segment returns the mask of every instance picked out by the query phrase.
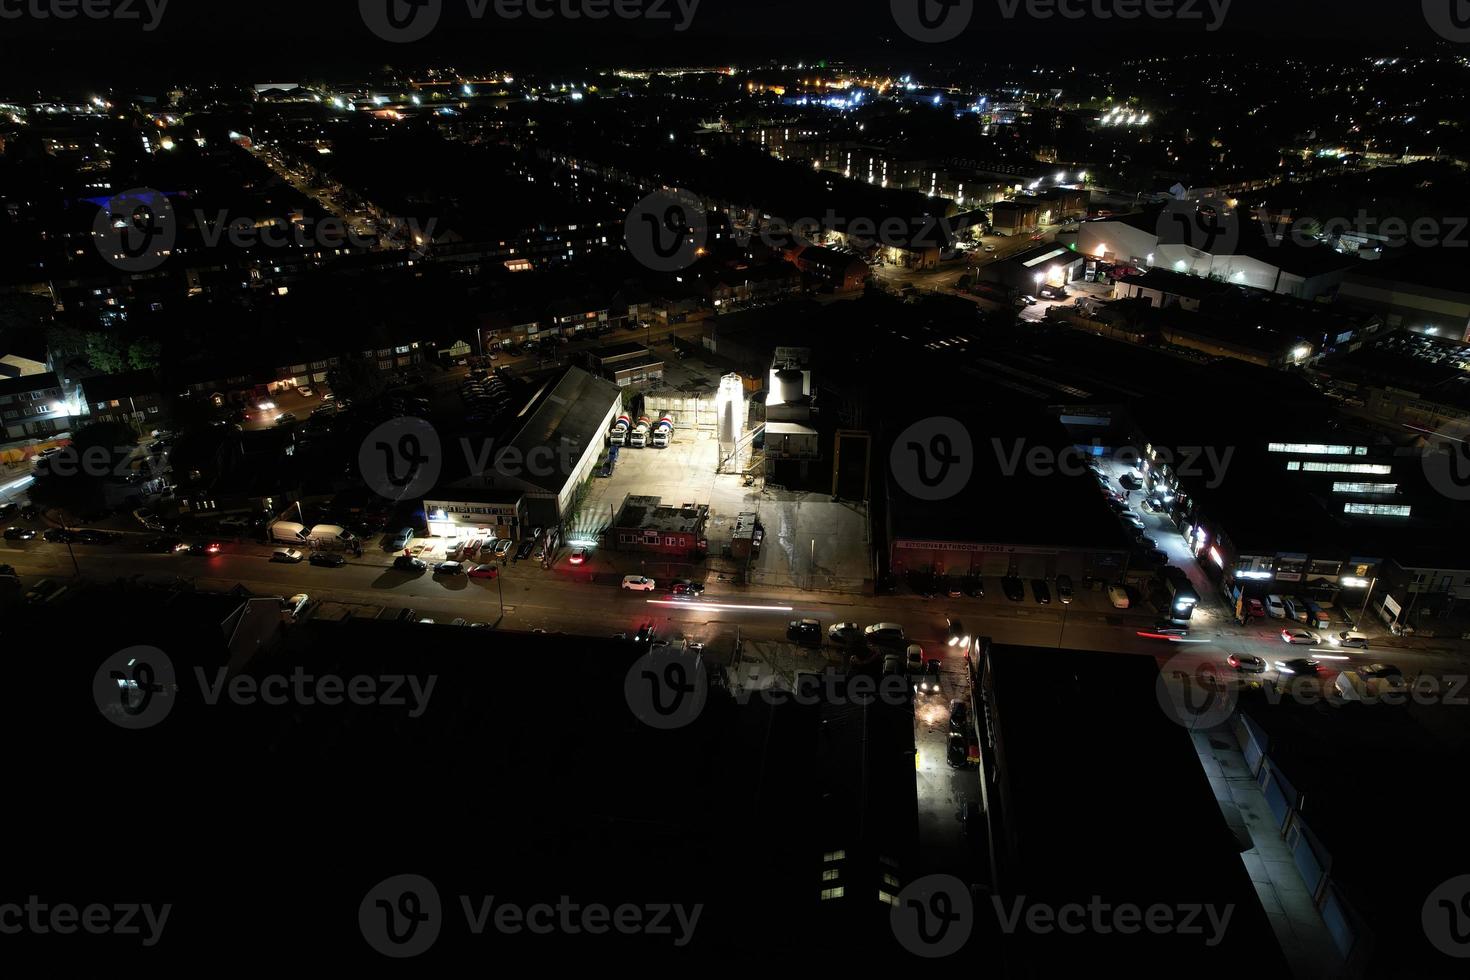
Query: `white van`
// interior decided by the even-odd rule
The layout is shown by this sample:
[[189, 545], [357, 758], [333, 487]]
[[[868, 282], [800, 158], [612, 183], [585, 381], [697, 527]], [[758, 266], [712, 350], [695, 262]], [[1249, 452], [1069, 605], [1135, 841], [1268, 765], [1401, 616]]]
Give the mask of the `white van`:
[[1266, 597], [1265, 605], [1267, 613], [1270, 618], [1283, 619], [1287, 618], [1286, 608], [1283, 599], [1280, 595], [1271, 594]]
[[356, 537], [341, 526], [323, 524], [312, 526], [306, 538], [320, 547], [327, 547], [350, 548], [356, 543]]
[[1126, 588], [1121, 585], [1114, 584], [1108, 587], [1108, 592], [1109, 598], [1114, 608], [1121, 609], [1126, 609], [1130, 608], [1130, 599]]
[[277, 521], [270, 526], [270, 537], [272, 541], [291, 543], [303, 543], [307, 538], [307, 532], [305, 526], [297, 522]]

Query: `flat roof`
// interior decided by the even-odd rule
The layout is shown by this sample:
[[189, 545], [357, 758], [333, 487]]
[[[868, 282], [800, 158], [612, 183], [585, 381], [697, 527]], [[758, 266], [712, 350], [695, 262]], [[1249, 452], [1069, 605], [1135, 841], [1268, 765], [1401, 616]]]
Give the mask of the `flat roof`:
[[1153, 963], [1182, 955], [1212, 968], [1235, 965], [1252, 976], [1285, 976], [1286, 964], [1188, 730], [1165, 713], [1158, 700], [1159, 668], [1153, 657], [987, 643], [983, 656], [999, 782], [990, 807], [999, 811], [992, 828], [999, 894], [1052, 905], [1099, 900], [1111, 903], [1232, 906], [1234, 911], [1219, 943], [1209, 947], [1206, 935], [1140, 934], [1018, 935], [1023, 958], [1035, 966], [1078, 961], [1091, 954], [1124, 955]]
[[[576, 367], [570, 367], [558, 377], [544, 383], [534, 394], [518, 416], [520, 427], [511, 441], [497, 456], [515, 450], [523, 461], [530, 450], [543, 446], [557, 448], [565, 443], [583, 449], [593, 444], [600, 444], [605, 437], [603, 423], [610, 410], [621, 400], [621, 390], [616, 384]], [[559, 493], [571, 475], [568, 468], [576, 463], [576, 454], [553, 452], [554, 465], [550, 467], [526, 467], [521, 479], [543, 490]]]
[[708, 517], [708, 505], [681, 506], [677, 505], [664, 505], [659, 496], [631, 495], [626, 496], [614, 522], [614, 527], [624, 529], [656, 530], [663, 532], [696, 533]]

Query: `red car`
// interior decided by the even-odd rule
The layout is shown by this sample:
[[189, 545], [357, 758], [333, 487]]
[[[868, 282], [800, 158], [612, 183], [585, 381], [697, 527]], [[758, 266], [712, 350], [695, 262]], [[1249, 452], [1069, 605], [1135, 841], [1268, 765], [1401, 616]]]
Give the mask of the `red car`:
[[573, 550], [568, 561], [574, 565], [579, 565], [585, 562], [587, 554], [586, 549], [580, 547]]
[[471, 567], [467, 574], [471, 578], [478, 578], [493, 579], [497, 577], [498, 573], [498, 568], [491, 564], [485, 564], [481, 563]]

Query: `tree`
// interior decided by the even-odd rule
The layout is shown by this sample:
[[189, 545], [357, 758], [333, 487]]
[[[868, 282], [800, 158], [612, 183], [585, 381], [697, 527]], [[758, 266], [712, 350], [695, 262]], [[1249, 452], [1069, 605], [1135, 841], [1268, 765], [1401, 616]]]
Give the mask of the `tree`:
[[88, 362], [93, 369], [105, 374], [117, 374], [124, 370], [126, 362], [123, 344], [114, 335], [98, 331], [92, 331], [87, 333], [86, 354]]
[[161, 343], [155, 340], [147, 339], [132, 341], [127, 350], [127, 359], [128, 367], [133, 370], [156, 370], [159, 366], [162, 347]]
[[128, 426], [111, 422], [101, 422], [79, 427], [73, 434], [71, 446], [40, 464], [28, 495], [33, 503], [42, 508], [63, 510], [72, 519], [100, 509], [105, 503], [104, 482], [113, 476], [122, 460], [126, 459], [136, 442], [136, 435]]

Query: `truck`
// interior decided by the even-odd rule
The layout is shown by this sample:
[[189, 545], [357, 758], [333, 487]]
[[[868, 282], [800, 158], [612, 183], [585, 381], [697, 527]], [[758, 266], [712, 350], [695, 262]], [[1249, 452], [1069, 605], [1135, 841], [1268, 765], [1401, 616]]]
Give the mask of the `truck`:
[[632, 423], [629, 415], [621, 414], [608, 431], [608, 442], [610, 446], [617, 447], [625, 445]]
[[665, 413], [653, 427], [651, 437], [651, 447], [661, 449], [670, 446], [674, 426], [671, 417]]
[[300, 523], [284, 521], [277, 521], [270, 526], [269, 535], [270, 541], [275, 542], [298, 544], [306, 541], [308, 536], [306, 527]]
[[628, 439], [628, 446], [635, 448], [642, 448], [647, 445], [650, 426], [650, 419], [646, 416], [640, 416]]
[[340, 548], [352, 548], [357, 542], [357, 538], [341, 526], [321, 524], [312, 527], [308, 533], [306, 539], [319, 547]]

